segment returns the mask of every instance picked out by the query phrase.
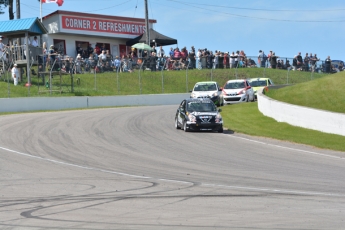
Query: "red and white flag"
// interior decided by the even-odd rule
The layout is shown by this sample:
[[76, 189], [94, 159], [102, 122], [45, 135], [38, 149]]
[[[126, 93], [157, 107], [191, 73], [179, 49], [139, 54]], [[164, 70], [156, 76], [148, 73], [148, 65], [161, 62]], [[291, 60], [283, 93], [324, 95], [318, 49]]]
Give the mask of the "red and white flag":
[[56, 3], [59, 5], [57, 6], [62, 6], [62, 5], [64, 2], [64, 0], [41, 0], [41, 3]]

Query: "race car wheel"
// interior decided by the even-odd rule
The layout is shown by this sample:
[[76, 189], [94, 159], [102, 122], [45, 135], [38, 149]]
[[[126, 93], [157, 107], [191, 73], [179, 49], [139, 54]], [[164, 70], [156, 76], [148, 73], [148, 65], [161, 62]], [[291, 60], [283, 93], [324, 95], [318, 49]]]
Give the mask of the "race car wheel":
[[185, 121], [183, 125], [183, 128], [185, 132], [188, 132], [189, 131], [187, 127], [187, 122]]
[[246, 102], [249, 102], [249, 95], [247, 95], [246, 100]]
[[180, 127], [179, 127], [177, 118], [175, 118], [175, 127], [176, 129], [180, 129]]
[[218, 131], [218, 133], [223, 133], [223, 127], [221, 127]]

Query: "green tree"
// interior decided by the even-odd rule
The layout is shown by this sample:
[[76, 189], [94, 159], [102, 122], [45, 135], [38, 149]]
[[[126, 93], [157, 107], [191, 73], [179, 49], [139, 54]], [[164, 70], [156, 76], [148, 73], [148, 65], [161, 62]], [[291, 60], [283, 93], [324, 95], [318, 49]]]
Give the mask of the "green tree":
[[4, 14], [5, 12], [4, 13], [4, 8], [8, 7], [9, 13], [9, 18], [10, 20], [14, 19], [13, 6], [13, 0], [0, 0], [0, 14]]
[[0, 0], [0, 14], [4, 14], [5, 12], [4, 11], [4, 7], [5, 9], [8, 5], [8, 0]]

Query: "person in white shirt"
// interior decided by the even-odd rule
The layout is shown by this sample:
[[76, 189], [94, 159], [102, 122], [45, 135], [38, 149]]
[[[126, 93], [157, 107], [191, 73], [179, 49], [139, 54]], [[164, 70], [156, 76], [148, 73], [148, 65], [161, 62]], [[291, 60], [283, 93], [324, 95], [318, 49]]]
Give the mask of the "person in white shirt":
[[157, 56], [160, 58], [164, 57], [165, 53], [165, 52], [162, 46], [161, 45], [158, 51]]
[[76, 64], [76, 73], [81, 74], [82, 72], [82, 67], [81, 69], [82, 61], [83, 61], [81, 56], [82, 55], [78, 54], [75, 60], [76, 62], [75, 66]]
[[101, 61], [106, 61], [106, 54], [104, 49], [102, 52], [98, 57], [99, 57]]
[[18, 81], [20, 76], [19, 77], [19, 72], [17, 68], [17, 64], [14, 64], [14, 65], [11, 71], [13, 80], [14, 80], [14, 85], [18, 85]]
[[164, 60], [165, 52], [162, 46], [160, 46], [160, 49], [159, 47], [157, 55], [158, 59], [157, 60], [158, 70], [161, 70], [164, 66], [165, 61]]
[[201, 49], [198, 49], [197, 53], [196, 54], [196, 60], [197, 68], [201, 67], [201, 60], [200, 59], [202, 54]]
[[229, 58], [230, 66], [230, 68], [236, 68], [235, 63], [235, 62], [237, 58], [237, 54], [234, 53], [236, 52], [232, 52]]
[[37, 36], [34, 36], [34, 38], [32, 42], [31, 43], [32, 46], [37, 47], [38, 47], [38, 43]]

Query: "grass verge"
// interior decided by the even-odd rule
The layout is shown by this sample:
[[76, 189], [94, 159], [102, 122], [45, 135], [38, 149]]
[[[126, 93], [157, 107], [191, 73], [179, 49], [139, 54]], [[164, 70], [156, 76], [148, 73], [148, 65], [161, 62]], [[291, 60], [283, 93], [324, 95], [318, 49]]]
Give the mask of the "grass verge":
[[282, 122], [278, 122], [271, 118], [264, 116], [258, 109], [257, 102], [253, 103], [245, 103], [230, 105], [222, 107], [222, 114], [224, 122], [224, 127], [228, 128], [229, 130], [254, 136], [259, 136], [292, 142], [314, 146], [320, 148], [341, 151], [345, 151], [345, 136], [330, 134], [303, 128], [293, 126]]
[[265, 94], [269, 97], [286, 103], [309, 107], [319, 109], [335, 112], [341, 113], [345, 113], [345, 96], [344, 92], [345, 80], [345, 72], [343, 71], [338, 73], [330, 75], [325, 76], [325, 77], [287, 87], [282, 88], [274, 90], [270, 90]]
[[[201, 81], [217, 81], [219, 85], [223, 86], [227, 80], [239, 78], [268, 77], [272, 79], [275, 84], [291, 84], [300, 83], [325, 76], [324, 74], [313, 74], [306, 72], [279, 70], [259, 68], [241, 68], [237, 69], [217, 69], [169, 71], [162, 71], [153, 72], [149, 71], [128, 73], [118, 73], [112, 72], [93, 74], [83, 74], [73, 75], [73, 79], [68, 75], [62, 75], [61, 79], [58, 75], [53, 76], [52, 83], [52, 93], [46, 86], [50, 86], [48, 74], [44, 78], [33, 75], [31, 79], [32, 87], [25, 87], [26, 78], [17, 86], [13, 85], [8, 74], [0, 76], [0, 98], [27, 97], [46, 97], [51, 95], [55, 97], [64, 96], [99, 96], [122, 95], [154, 94], [169, 93], [185, 93], [192, 89], [195, 83]], [[73, 81], [74, 86], [73, 91], [71, 86]]]

